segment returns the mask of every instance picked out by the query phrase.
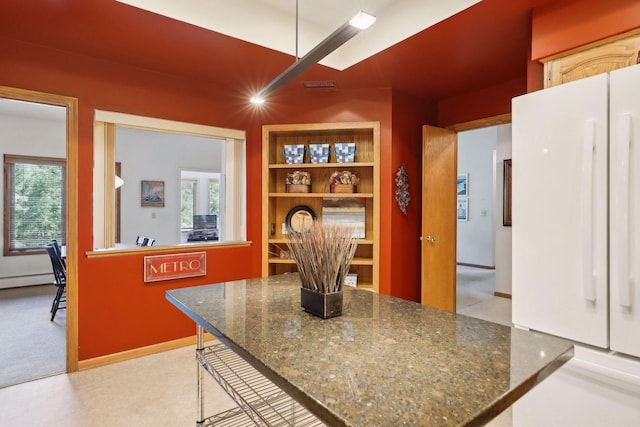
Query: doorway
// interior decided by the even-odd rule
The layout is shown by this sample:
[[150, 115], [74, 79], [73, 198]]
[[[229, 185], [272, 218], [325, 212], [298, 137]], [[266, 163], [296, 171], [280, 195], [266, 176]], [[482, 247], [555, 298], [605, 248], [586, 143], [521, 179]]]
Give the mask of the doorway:
[[[0, 282], [2, 295], [3, 313], [13, 312], [10, 325], [4, 322], [0, 337], [8, 350], [7, 344], [11, 342], [11, 351], [3, 351], [3, 356], [18, 355], [11, 361], [3, 361], [3, 372], [7, 378], [0, 378], [4, 386], [58, 373], [77, 370], [77, 307], [76, 303], [77, 217], [77, 100], [72, 98], [0, 86], [1, 118], [5, 124], [0, 135], [3, 153], [32, 158], [48, 157], [62, 159], [66, 177], [61, 184], [65, 202], [62, 220], [64, 227], [63, 236], [58, 238], [66, 243], [67, 279], [67, 309], [58, 311], [52, 322], [50, 311], [56, 288], [52, 284], [51, 263], [46, 253], [38, 253], [37, 241], [30, 244], [37, 252], [29, 255], [20, 255], [21, 251], [28, 252], [21, 241], [15, 240], [7, 244], [8, 236], [17, 236], [11, 221], [3, 222], [3, 255], [1, 260], [3, 273]], [[48, 340], [52, 342], [51, 348], [46, 348]], [[4, 194], [2, 199], [6, 202], [8, 198]]]
[[503, 223], [503, 160], [511, 158], [511, 124], [504, 124], [458, 132], [458, 181], [465, 183], [458, 188], [458, 205], [462, 205], [466, 209], [462, 218], [458, 216], [457, 229], [456, 286], [457, 312], [504, 323], [510, 323], [510, 303], [499, 297], [510, 296], [510, 227]]
[[[467, 263], [490, 267], [495, 266], [496, 279], [492, 295], [509, 297], [511, 292], [511, 251], [510, 228], [502, 225], [502, 166], [502, 159], [511, 157], [511, 139], [510, 114], [487, 119], [463, 124], [449, 128], [454, 132], [451, 144], [455, 145], [454, 161], [448, 163], [452, 169], [457, 169], [458, 144], [456, 140], [459, 134], [476, 129], [485, 130], [488, 126], [495, 127], [492, 131], [497, 133], [497, 141], [489, 155], [489, 173], [488, 196], [482, 196], [483, 191], [475, 193], [474, 179], [478, 177], [476, 172], [460, 171], [463, 176], [462, 193], [457, 195], [461, 198], [462, 211], [457, 212], [458, 200], [455, 195], [451, 203], [445, 203], [442, 188], [433, 194], [431, 198], [456, 221], [457, 216], [468, 225], [473, 219], [490, 221], [489, 228], [494, 230], [489, 234], [494, 243], [490, 243], [490, 249], [482, 249], [496, 258], [488, 261]], [[438, 281], [430, 285], [432, 289], [436, 287], [450, 288], [450, 291], [440, 290], [431, 291], [436, 293], [453, 295], [452, 305], [438, 307], [456, 312], [456, 275], [455, 270], [458, 248], [461, 244], [456, 237], [457, 229], [456, 223], [451, 231], [441, 231], [439, 236], [428, 235], [428, 223], [432, 220], [431, 216], [424, 215], [424, 202], [429, 199], [423, 177], [423, 253], [422, 257], [423, 269], [423, 303], [438, 306], [424, 299], [425, 279], [425, 271], [436, 271], [449, 262], [431, 263], [429, 254], [425, 250], [425, 246], [435, 246], [444, 241], [454, 241], [456, 246], [449, 260], [454, 269], [453, 281]], [[425, 133], [423, 153], [423, 168], [429, 171], [428, 163], [424, 153], [430, 141]], [[456, 181], [456, 170], [441, 170], [439, 174]], [[491, 221], [490, 211], [493, 211], [493, 221]], [[492, 297], [490, 290], [485, 292]], [[453, 190], [455, 183], [450, 191], [453, 196]], [[425, 244], [425, 240], [431, 241]]]

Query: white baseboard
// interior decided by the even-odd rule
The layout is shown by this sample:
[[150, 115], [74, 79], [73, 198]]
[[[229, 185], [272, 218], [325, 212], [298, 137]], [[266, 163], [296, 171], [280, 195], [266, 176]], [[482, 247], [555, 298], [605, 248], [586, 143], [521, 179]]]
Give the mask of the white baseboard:
[[586, 347], [579, 345], [575, 345], [574, 357], [572, 361], [574, 365], [589, 370], [623, 381], [631, 383], [640, 384], [640, 359], [624, 355], [608, 350], [602, 350]]
[[4, 278], [0, 278], [0, 289], [5, 289], [19, 287], [29, 286], [33, 286], [53, 283], [53, 275], [48, 273], [44, 274], [36, 274], [24, 276], [19, 276]]

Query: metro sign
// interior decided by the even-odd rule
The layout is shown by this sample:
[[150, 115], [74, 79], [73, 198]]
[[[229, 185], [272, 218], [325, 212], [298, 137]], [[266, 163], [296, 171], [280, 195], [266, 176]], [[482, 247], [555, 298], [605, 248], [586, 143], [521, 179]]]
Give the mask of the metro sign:
[[189, 277], [204, 276], [206, 273], [206, 252], [195, 252], [197, 253], [176, 254], [149, 256], [144, 256], [144, 282], [151, 282], [176, 279]]

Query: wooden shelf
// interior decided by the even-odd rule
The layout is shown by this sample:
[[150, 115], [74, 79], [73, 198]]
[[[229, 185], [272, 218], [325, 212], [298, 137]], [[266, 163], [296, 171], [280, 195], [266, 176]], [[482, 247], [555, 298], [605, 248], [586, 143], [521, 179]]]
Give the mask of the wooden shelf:
[[[351, 273], [358, 274], [359, 282], [358, 287], [378, 291], [379, 264], [380, 194], [379, 166], [380, 162], [380, 122], [350, 122], [346, 123], [335, 123], [268, 125], [263, 126], [262, 235], [262, 276], [297, 271], [294, 260], [278, 258], [278, 254], [286, 250], [286, 235], [282, 234], [282, 225], [291, 209], [299, 205], [305, 205], [322, 220], [324, 199], [359, 199], [359, 205], [364, 205], [365, 238], [358, 241], [358, 248], [352, 264]], [[356, 146], [355, 161], [350, 163], [337, 163], [333, 148], [330, 154], [330, 163], [311, 163], [308, 150], [310, 144], [333, 144], [352, 141]], [[331, 176], [335, 171], [353, 170], [359, 179], [357, 193], [330, 193]], [[294, 169], [309, 172], [312, 185], [309, 193], [287, 193], [285, 184], [288, 176]], [[291, 144], [307, 146], [303, 163], [287, 164], [284, 157], [284, 147]]]
[[[286, 246], [287, 239], [285, 238], [271, 238], [267, 241], [271, 244], [285, 244]], [[372, 245], [374, 244], [373, 240], [369, 239], [357, 239], [358, 245]]]
[[290, 198], [299, 198], [301, 197], [308, 198], [371, 198], [375, 197], [373, 193], [288, 193], [269, 193], [269, 197]]
[[[283, 259], [276, 257], [269, 257], [269, 258], [268, 262], [274, 264], [293, 264], [296, 262], [292, 259]], [[354, 258], [352, 262], [352, 265], [356, 266], [357, 265], [372, 265], [373, 263], [373, 259], [371, 258]]]
[[346, 169], [358, 167], [372, 167], [374, 166], [373, 162], [354, 162], [350, 163], [316, 163], [318, 164], [310, 163], [286, 164], [273, 164], [269, 165], [269, 169], [291, 169], [314, 168], [325, 168]]

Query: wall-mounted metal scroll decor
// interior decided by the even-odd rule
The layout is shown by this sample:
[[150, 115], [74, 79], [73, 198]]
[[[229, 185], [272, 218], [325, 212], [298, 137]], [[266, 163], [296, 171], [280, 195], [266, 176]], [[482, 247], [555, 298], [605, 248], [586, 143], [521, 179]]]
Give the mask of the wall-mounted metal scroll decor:
[[406, 215], [407, 213], [407, 207], [411, 199], [409, 191], [408, 178], [404, 163], [402, 164], [396, 173], [395, 184], [396, 184], [395, 197], [397, 203], [402, 213]]

